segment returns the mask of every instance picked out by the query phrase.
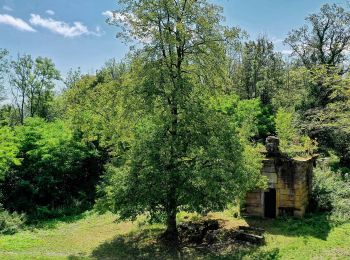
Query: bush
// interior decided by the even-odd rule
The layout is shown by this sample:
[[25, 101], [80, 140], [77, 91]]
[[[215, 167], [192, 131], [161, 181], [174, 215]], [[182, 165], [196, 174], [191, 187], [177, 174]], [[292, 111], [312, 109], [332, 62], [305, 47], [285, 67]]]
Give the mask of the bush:
[[23, 226], [25, 221], [25, 217], [23, 214], [19, 214], [15, 212], [11, 213], [7, 211], [2, 208], [0, 208], [0, 234], [13, 234], [19, 231]]
[[332, 171], [328, 164], [324, 163], [319, 166], [315, 169], [313, 181], [313, 187], [312, 198], [314, 203], [318, 210], [331, 212], [331, 218], [337, 222], [350, 221], [350, 181], [342, 177], [341, 172], [337, 171]]
[[74, 134], [65, 122], [59, 121], [48, 123], [41, 119], [37, 118], [32, 118], [27, 120], [23, 126], [18, 126], [14, 130], [15, 135], [19, 142], [17, 157], [21, 161], [20, 165], [12, 164], [4, 174], [4, 178], [0, 182], [0, 188], [3, 195], [1, 199], [5, 209], [12, 211], [23, 212], [27, 214], [29, 218], [33, 216], [56, 216], [60, 211], [63, 214], [68, 211], [62, 209], [76, 207], [83, 211], [91, 207], [95, 199], [95, 186], [98, 180], [103, 167], [103, 162], [102, 157], [94, 145], [82, 142], [80, 138]]

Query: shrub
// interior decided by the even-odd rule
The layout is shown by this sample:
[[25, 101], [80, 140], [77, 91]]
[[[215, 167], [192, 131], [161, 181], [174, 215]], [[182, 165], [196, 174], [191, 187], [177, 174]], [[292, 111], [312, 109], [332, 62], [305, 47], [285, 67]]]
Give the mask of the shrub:
[[332, 219], [338, 222], [349, 221], [350, 219], [350, 181], [342, 177], [341, 172], [337, 171], [332, 171], [328, 164], [324, 163], [319, 166], [315, 169], [313, 181], [313, 187], [312, 198], [318, 210], [325, 211], [330, 211]]
[[0, 208], [0, 234], [13, 234], [19, 231], [23, 226], [25, 221], [25, 217], [23, 214], [19, 214], [15, 212], [11, 213], [7, 211], [2, 208]]

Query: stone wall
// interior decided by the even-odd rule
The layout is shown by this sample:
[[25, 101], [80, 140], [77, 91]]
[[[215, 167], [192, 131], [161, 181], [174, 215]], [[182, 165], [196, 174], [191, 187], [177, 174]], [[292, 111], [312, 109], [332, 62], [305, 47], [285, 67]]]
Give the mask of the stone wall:
[[[248, 193], [247, 192], [244, 209], [244, 213], [251, 215], [265, 217], [265, 203], [264, 196], [269, 189], [276, 189], [276, 216], [289, 215], [302, 217], [304, 215], [307, 208], [311, 192], [312, 177], [313, 167], [315, 163], [316, 157], [302, 158], [289, 158], [276, 152], [277, 148], [271, 149], [271, 144], [269, 150], [274, 152], [269, 154], [263, 161], [262, 174], [268, 178], [268, 190], [255, 190]], [[277, 143], [275, 137], [273, 140], [274, 144]]]

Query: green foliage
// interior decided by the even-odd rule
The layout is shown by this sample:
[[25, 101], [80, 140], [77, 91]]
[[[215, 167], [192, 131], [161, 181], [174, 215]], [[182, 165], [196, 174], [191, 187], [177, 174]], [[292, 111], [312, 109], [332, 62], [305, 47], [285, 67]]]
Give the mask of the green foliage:
[[296, 128], [294, 124], [295, 117], [294, 113], [285, 111], [284, 109], [279, 109], [277, 113], [275, 121], [276, 125], [276, 129], [278, 136], [280, 139], [280, 147], [281, 151], [291, 156], [305, 156], [312, 155], [317, 146], [317, 143], [309, 138], [309, 137], [305, 135], [301, 135]]
[[314, 201], [319, 210], [323, 210], [330, 211], [331, 213], [332, 220], [339, 222], [350, 221], [350, 178], [345, 178], [342, 172], [334, 171], [330, 168], [328, 164], [324, 163], [319, 166], [315, 169], [313, 181], [313, 191], [312, 195]]
[[256, 99], [246, 100], [240, 100], [238, 96], [234, 95], [227, 96], [222, 95], [212, 99], [211, 104], [212, 108], [222, 113], [231, 117], [231, 121], [233, 126], [238, 129], [241, 139], [247, 141], [258, 134], [258, 117], [262, 114], [261, 110], [260, 101]]
[[272, 106], [271, 105], [263, 106], [261, 103], [261, 114], [258, 115], [258, 125], [257, 123], [258, 131], [259, 135], [258, 133], [257, 139], [261, 139], [265, 140], [267, 136], [269, 136], [275, 133], [276, 132], [275, 127], [275, 114]]
[[16, 125], [18, 119], [17, 117], [17, 113], [16, 108], [9, 104], [7, 104], [0, 107], [0, 126], [8, 126], [12, 127], [15, 125]]
[[273, 108], [277, 111], [280, 107], [289, 110], [298, 110], [304, 108], [306, 104], [311, 103], [310, 99], [314, 100], [314, 93], [310, 90], [310, 86], [312, 83], [312, 79], [309, 70], [304, 67], [297, 67], [290, 65], [286, 64], [285, 72], [283, 76], [283, 83], [277, 88], [274, 96], [272, 102]]
[[64, 78], [64, 82], [66, 89], [67, 90], [68, 90], [76, 86], [76, 84], [82, 77], [82, 73], [80, 68], [79, 68], [75, 70], [71, 69], [69, 70], [65, 79]]
[[[205, 212], [212, 210], [221, 210], [236, 197], [243, 196], [245, 190], [257, 185], [256, 180], [259, 180], [260, 157], [252, 156], [253, 150], [243, 149], [233, 127], [230, 123], [231, 119], [214, 111], [207, 111], [205, 115], [196, 113], [195, 108], [192, 106], [191, 122], [183, 118], [186, 122], [178, 129], [178, 133], [184, 138], [178, 149], [181, 153], [176, 162], [178, 169], [176, 173], [178, 184], [176, 188], [177, 202], [179, 209], [190, 211]], [[123, 166], [110, 165], [107, 169], [103, 191], [107, 199], [99, 202], [110, 207], [113, 211], [117, 212], [121, 218], [135, 217], [139, 214], [146, 212], [151, 214], [151, 218], [156, 219], [162, 218], [169, 195], [167, 184], [173, 178], [168, 165], [169, 156], [172, 147], [165, 146], [166, 128], [162, 125], [160, 120], [149, 118], [141, 121], [135, 132], [135, 140], [127, 154]]]
[[[301, 128], [313, 138], [317, 138], [323, 152], [327, 153], [328, 150], [334, 150], [341, 159], [343, 166], [350, 166], [350, 147], [349, 143], [350, 137], [350, 120], [349, 116], [350, 109], [349, 74], [342, 74], [342, 69], [337, 67], [317, 66], [307, 72], [309, 76], [308, 85], [308, 92], [301, 110]], [[321, 102], [322, 100], [327, 102]]]
[[289, 45], [293, 52], [293, 55], [300, 59], [300, 62], [308, 68], [311, 68], [316, 65], [326, 65], [335, 66], [341, 64], [345, 59], [346, 55], [346, 51], [350, 43], [350, 40], [348, 36], [350, 33], [350, 28], [349, 24], [350, 20], [350, 12], [338, 4], [325, 4], [321, 7], [320, 12], [312, 14], [306, 17], [306, 20], [308, 24], [298, 29], [291, 31], [285, 41], [285, 43]]
[[252, 99], [250, 100], [242, 100], [238, 102], [237, 107], [237, 111], [235, 117], [235, 119], [238, 124], [240, 134], [244, 136], [248, 140], [264, 138], [273, 132], [274, 132], [274, 116], [271, 110], [269, 105], [264, 106], [259, 99]]
[[243, 46], [237, 58], [233, 58], [234, 64], [230, 66], [232, 71], [230, 76], [236, 92], [244, 99], [248, 99], [259, 98], [263, 105], [270, 105], [275, 93], [283, 81], [284, 63], [281, 54], [274, 51], [274, 45], [265, 37], [260, 37], [255, 41], [249, 41], [243, 44]]
[[274, 131], [274, 117], [268, 106], [264, 106], [259, 99], [241, 100], [239, 96], [235, 95], [221, 95], [213, 98], [212, 103], [213, 108], [225, 114], [229, 115], [232, 119], [232, 123], [238, 130], [242, 140], [245, 141], [250, 141], [253, 139], [257, 139], [266, 137], [269, 134]]
[[78, 139], [64, 122], [59, 121], [48, 123], [41, 119], [37, 118], [33, 118], [25, 121], [25, 125], [16, 127], [13, 131], [18, 141], [15, 160], [21, 160], [21, 164], [14, 165], [6, 168], [4, 180], [1, 182], [2, 200], [5, 208], [35, 215], [35, 211], [41, 207], [46, 207], [51, 210], [59, 207], [68, 206], [73, 204], [79, 202], [83, 208], [91, 204], [94, 199], [94, 188], [101, 170], [101, 163], [95, 149], [89, 147]]
[[[186, 143], [187, 151], [179, 160], [177, 164], [181, 165], [180, 180], [181, 184], [178, 188], [179, 198], [179, 208], [191, 211], [205, 212], [212, 209], [222, 209], [236, 197], [244, 196], [244, 191], [259, 186], [264, 186], [264, 180], [260, 175], [261, 162], [262, 156], [257, 148], [252, 146], [248, 141], [256, 132], [256, 118], [259, 113], [259, 100], [253, 100], [239, 101], [237, 96], [222, 97], [211, 100], [205, 113], [201, 107], [201, 114], [195, 112], [196, 107], [191, 107], [192, 113], [189, 117], [196, 122], [195, 129], [193, 122], [188, 120], [182, 125], [181, 134], [185, 139], [193, 140], [194, 144]], [[142, 212], [150, 213], [153, 220], [162, 219], [162, 201], [166, 201], [166, 193], [163, 186], [157, 183], [167, 183], [166, 169], [162, 169], [166, 163], [169, 148], [163, 146], [164, 130], [160, 127], [161, 121], [152, 122], [154, 117], [140, 121], [137, 129], [135, 143], [130, 146], [138, 150], [130, 151], [130, 155], [125, 159], [134, 163], [125, 165], [119, 159], [113, 164], [108, 165], [105, 177], [105, 181], [100, 188], [105, 197], [98, 200], [97, 207], [101, 210], [111, 209], [119, 213], [122, 218], [129, 216], [135, 217]], [[235, 129], [239, 129], [240, 135], [235, 135]], [[142, 169], [140, 163], [148, 167]]]
[[26, 55], [20, 56], [20, 54], [16, 60], [11, 61], [10, 66], [9, 82], [12, 88], [12, 92], [15, 105], [17, 109], [18, 123], [23, 125], [25, 117], [32, 117], [36, 116], [44, 118], [48, 118], [48, 113], [50, 102], [52, 101], [54, 93], [55, 81], [60, 80], [61, 79], [59, 71], [55, 68], [55, 64], [48, 58], [39, 57], [34, 60], [30, 55]]
[[[126, 127], [113, 129], [124, 148], [116, 151], [118, 158], [109, 165], [104, 184], [100, 187], [107, 201], [101, 205], [110, 205], [112, 210], [124, 219], [133, 218], [142, 213], [148, 213], [151, 219], [167, 219], [167, 234], [177, 236], [176, 215], [180, 210], [204, 212], [223, 209], [237, 197], [242, 196], [246, 190], [257, 184], [255, 176], [259, 169], [249, 172], [245, 164], [254, 165], [244, 160], [243, 155], [245, 151], [243, 140], [247, 133], [238, 134], [233, 118], [213, 108], [210, 102], [212, 98], [223, 94], [229, 81], [226, 69], [225, 45], [235, 45], [240, 29], [226, 27], [221, 24], [221, 8], [204, 1], [138, 1], [122, 0], [120, 12], [125, 19], [120, 25], [126, 25], [121, 35], [142, 42], [142, 49], [133, 53], [129, 70], [117, 86], [121, 88], [120, 95], [117, 99], [123, 105], [112, 107], [121, 110], [113, 114], [114, 120], [123, 114]], [[245, 110], [253, 110], [249, 106], [241, 108], [243, 114]], [[192, 34], [196, 27], [196, 35]]]
[[324, 65], [319, 65], [307, 70], [306, 71], [308, 78], [306, 82], [307, 92], [307, 96], [304, 98], [303, 103], [301, 108], [305, 110], [308, 109], [326, 109], [328, 106], [340, 101], [343, 100], [347, 93], [346, 92], [349, 88], [349, 77], [346, 73], [344, 76], [341, 67], [332, 67]]
[[24, 225], [25, 219], [25, 215], [16, 213], [17, 212], [11, 213], [9, 212], [0, 207], [0, 234], [7, 235], [11, 235], [16, 233], [22, 229]]
[[260, 176], [260, 172], [262, 159], [261, 149], [261, 145], [255, 145], [251, 142], [254, 137], [261, 136], [261, 121], [265, 118], [260, 100], [256, 99], [246, 100], [240, 100], [238, 96], [234, 95], [227, 96], [223, 95], [214, 98], [211, 102], [211, 106], [216, 110], [230, 117], [230, 126], [237, 130], [240, 141], [244, 148], [243, 154], [242, 155], [247, 172], [250, 173], [250, 180], [253, 185], [246, 189], [252, 189], [258, 187], [265, 187], [266, 180]]
[[112, 154], [116, 154], [118, 150], [118, 145], [122, 142], [127, 142], [129, 138], [127, 133], [130, 125], [129, 116], [135, 109], [131, 107], [129, 110], [130, 103], [125, 102], [130, 97], [123, 85], [123, 77], [125, 77], [126, 65], [122, 63], [116, 64], [108, 64], [98, 72], [96, 76], [84, 76], [72, 86], [64, 93], [62, 103], [66, 110], [66, 117], [71, 123], [74, 129], [82, 134], [83, 140], [96, 142], [98, 146], [109, 151]]
[[0, 127], [0, 148], [1, 146], [0, 153], [0, 179], [4, 178], [4, 174], [11, 166], [12, 165], [20, 165], [20, 160], [17, 156], [19, 152], [19, 141], [15, 135], [14, 130], [9, 127]]
[[262, 114], [260, 101], [256, 99], [250, 100], [244, 100], [237, 103], [236, 111], [233, 115], [233, 121], [236, 122], [240, 134], [242, 139], [247, 140], [252, 140], [250, 139], [259, 134], [259, 118]]

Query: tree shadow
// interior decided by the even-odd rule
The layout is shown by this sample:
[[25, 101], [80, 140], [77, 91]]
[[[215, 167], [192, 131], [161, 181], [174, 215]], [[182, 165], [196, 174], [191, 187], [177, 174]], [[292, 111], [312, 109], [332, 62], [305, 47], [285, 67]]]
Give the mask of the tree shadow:
[[266, 219], [254, 217], [244, 217], [245, 221], [251, 226], [261, 227], [264, 228], [267, 233], [275, 235], [291, 236], [302, 237], [314, 237], [322, 240], [326, 240], [330, 231], [331, 231], [334, 225], [329, 219], [328, 214], [318, 214], [307, 215], [303, 218], [284, 217], [273, 219]]
[[[279, 259], [279, 251], [277, 248], [269, 250], [261, 250], [259, 246], [255, 246], [231, 243], [231, 244], [223, 246], [180, 246], [178, 247], [167, 245], [157, 240], [157, 237], [165, 230], [158, 228], [156, 229], [147, 229], [125, 235], [120, 235], [111, 240], [100, 245], [100, 246], [93, 250], [91, 257], [95, 259], [162, 259], [229, 259], [241, 259], [246, 256], [249, 256], [249, 259]], [[80, 259], [72, 256], [68, 259]]]
[[62, 223], [73, 223], [85, 218], [89, 213], [85, 212], [82, 213], [73, 215], [69, 215], [56, 218], [54, 218], [46, 220], [38, 220], [32, 221], [26, 224], [26, 228], [30, 230], [37, 229], [48, 229], [46, 230], [58, 228], [57, 227], [58, 225]]

